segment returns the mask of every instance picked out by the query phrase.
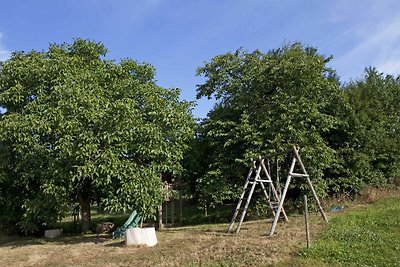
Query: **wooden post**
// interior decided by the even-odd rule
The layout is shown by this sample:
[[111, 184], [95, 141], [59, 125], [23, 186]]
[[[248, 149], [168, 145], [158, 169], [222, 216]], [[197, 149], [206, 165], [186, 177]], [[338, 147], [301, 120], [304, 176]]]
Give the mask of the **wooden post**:
[[174, 224], [174, 204], [175, 206], [174, 202], [175, 202], [173, 197], [171, 200], [171, 226], [175, 225]]
[[311, 246], [310, 241], [309, 224], [308, 218], [309, 218], [308, 210], [307, 197], [308, 196], [304, 195], [304, 206], [305, 222], [306, 238], [307, 244], [307, 248], [310, 248]]
[[168, 204], [166, 201], [164, 206], [165, 208], [165, 223], [167, 226], [168, 222]]
[[182, 190], [182, 181], [181, 176], [178, 176], [179, 190], [179, 224], [182, 225], [182, 218], [183, 220], [182, 211], [183, 207]]

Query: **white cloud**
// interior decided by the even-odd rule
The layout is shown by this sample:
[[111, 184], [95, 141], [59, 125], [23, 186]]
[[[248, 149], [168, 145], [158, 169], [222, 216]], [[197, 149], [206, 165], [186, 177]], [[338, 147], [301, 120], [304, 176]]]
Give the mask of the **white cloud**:
[[10, 51], [7, 50], [2, 43], [2, 38], [3, 34], [1, 32], [0, 34], [0, 61], [3, 61], [9, 59], [10, 55], [11, 55]]
[[381, 64], [377, 66], [378, 70], [379, 70], [382, 72], [390, 74], [399, 75], [400, 73], [400, 55], [397, 55], [390, 59], [381, 63]]
[[358, 40], [355, 46], [349, 51], [337, 59], [336, 62], [338, 69], [342, 68], [347, 75], [355, 75], [353, 74], [361, 75], [361, 73], [364, 68], [369, 66], [376, 67], [379, 71], [398, 76], [400, 72], [400, 14], [396, 14], [380, 21], [366, 20], [361, 23], [359, 23], [345, 33], [347, 35], [352, 34]]

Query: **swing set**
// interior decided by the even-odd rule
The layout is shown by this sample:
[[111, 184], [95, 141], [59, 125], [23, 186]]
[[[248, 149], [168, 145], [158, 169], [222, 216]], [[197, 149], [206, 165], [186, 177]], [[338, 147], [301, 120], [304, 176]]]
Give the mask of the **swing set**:
[[[306, 181], [318, 206], [318, 208], [324, 220], [327, 222], [328, 220], [325, 214], [299, 154], [299, 147], [293, 146], [285, 151], [262, 157], [260, 156], [256, 159], [252, 159], [251, 164], [242, 193], [240, 197], [227, 232], [239, 232], [244, 219], [257, 184], [261, 186], [262, 191], [266, 198], [268, 206], [272, 212], [274, 219], [271, 227], [269, 231], [269, 236], [272, 236], [274, 232], [281, 213], [286, 221], [289, 221], [283, 206], [288, 189], [292, 178], [301, 179]], [[286, 160], [290, 160], [290, 163], [285, 184], [283, 191], [281, 191], [280, 180], [280, 175], [281, 171], [279, 158], [284, 156]], [[275, 175], [271, 174], [275, 171]], [[276, 165], [275, 167], [271, 165]]]

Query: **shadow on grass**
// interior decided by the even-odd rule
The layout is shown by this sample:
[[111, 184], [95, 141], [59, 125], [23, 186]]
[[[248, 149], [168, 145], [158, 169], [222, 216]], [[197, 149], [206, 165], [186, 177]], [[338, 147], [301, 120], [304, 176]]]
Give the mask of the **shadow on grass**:
[[110, 243], [103, 245], [106, 247], [125, 247], [125, 242], [123, 241], [119, 241], [117, 242]]
[[[235, 207], [233, 203], [218, 206], [214, 208], [209, 208], [207, 217], [204, 212], [198, 209], [196, 205], [190, 204], [190, 202], [186, 202], [182, 209], [183, 221], [175, 226], [167, 226], [164, 233], [172, 233], [176, 231], [180, 231], [184, 228], [189, 227], [191, 232], [201, 232], [212, 235], [232, 235], [225, 232], [228, 226]], [[71, 217], [56, 224], [54, 228], [59, 228], [63, 229], [64, 234], [60, 237], [52, 239], [41, 237], [33, 237], [7, 236], [0, 233], [0, 247], [19, 247], [35, 245], [56, 244], [65, 245], [91, 243], [95, 244], [107, 242], [106, 246], [122, 246], [120, 240], [115, 240], [115, 243], [109, 243], [108, 240], [111, 240], [111, 237], [104, 238], [104, 235], [98, 240], [95, 234], [79, 234], [80, 227], [80, 223], [74, 223]], [[100, 213], [94, 212], [92, 215], [91, 226], [92, 232], [95, 232], [97, 223], [108, 221], [114, 223], [115, 227], [119, 227], [126, 221], [130, 214], [129, 213], [121, 214]], [[215, 229], [212, 225], [221, 223], [225, 225], [220, 229]], [[175, 212], [176, 221], [178, 221], [179, 215], [179, 211], [176, 207]], [[255, 220], [250, 215], [246, 220]], [[171, 216], [167, 221], [171, 222]], [[209, 230], [211, 226], [213, 229]]]
[[[112, 240], [110, 236], [100, 236], [99, 238], [95, 235], [67, 235], [60, 237], [51, 239], [42, 237], [40, 238], [12, 236], [7, 237], [6, 240], [0, 240], [0, 248], [5, 247], [9, 247], [14, 248], [26, 246], [37, 245], [42, 245], [51, 244], [62, 245], [87, 244], [91, 243], [92, 244], [97, 244], [101, 245], [102, 243], [107, 242], [106, 246], [114, 246], [112, 243], [107, 243]], [[122, 242], [121, 239], [116, 239], [115, 243], [119, 243], [117, 245]]]

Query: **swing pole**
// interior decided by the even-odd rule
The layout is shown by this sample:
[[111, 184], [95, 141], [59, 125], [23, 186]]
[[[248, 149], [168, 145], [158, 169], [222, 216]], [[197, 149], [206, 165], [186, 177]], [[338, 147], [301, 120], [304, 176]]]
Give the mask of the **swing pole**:
[[314, 188], [309, 177], [302, 161], [299, 155], [298, 150], [296, 147], [297, 146], [293, 146], [295, 157], [299, 163], [302, 170], [307, 176], [306, 177], [307, 182], [311, 190], [315, 200], [318, 206], [320, 212], [325, 221], [328, 222], [327, 216], [326, 215], [323, 209], [318, 197]]

